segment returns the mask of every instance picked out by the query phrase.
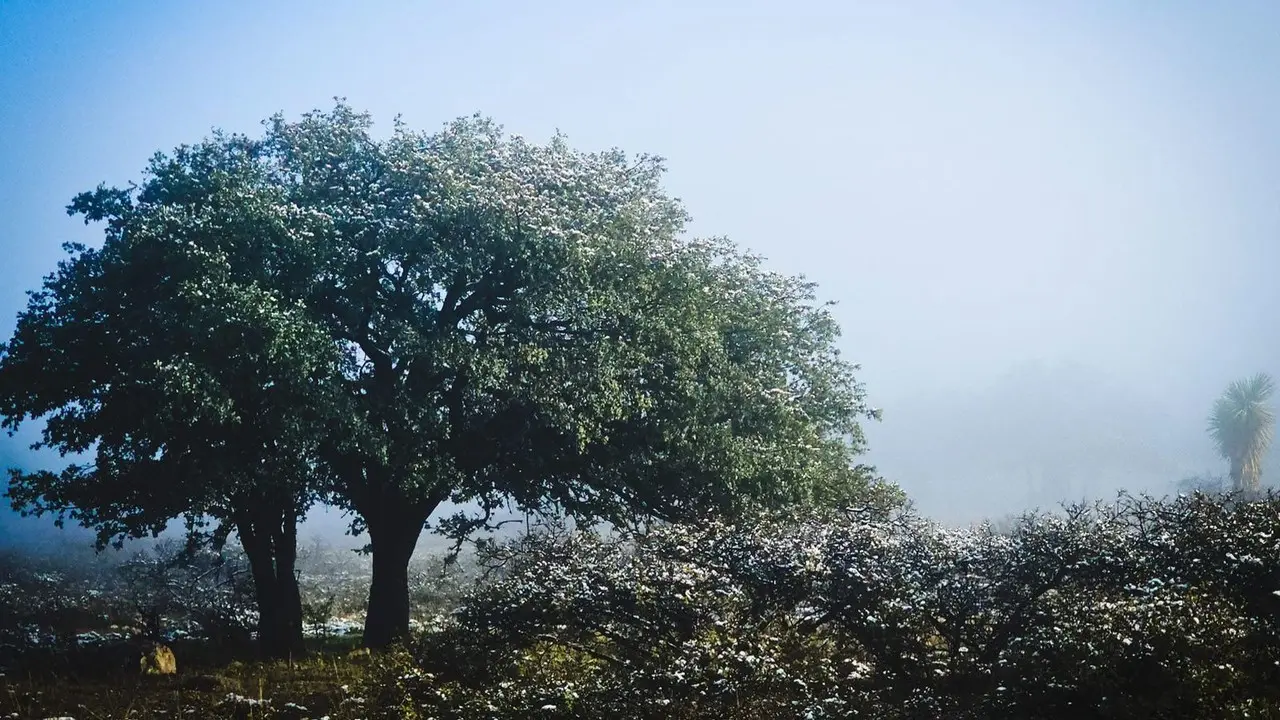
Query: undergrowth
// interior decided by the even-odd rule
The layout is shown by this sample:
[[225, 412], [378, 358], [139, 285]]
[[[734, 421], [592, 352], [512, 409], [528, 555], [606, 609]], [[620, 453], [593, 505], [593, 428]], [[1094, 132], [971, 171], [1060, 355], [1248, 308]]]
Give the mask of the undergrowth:
[[146, 676], [139, 674], [135, 654], [122, 650], [113, 655], [97, 649], [69, 650], [26, 659], [34, 662], [8, 670], [0, 681], [0, 718], [20, 719], [71, 718], [82, 720], [137, 718], [180, 718], [245, 719], [342, 717], [345, 706], [359, 703], [357, 692], [365, 676], [368, 658], [350, 652], [356, 641], [343, 638], [313, 645], [312, 655], [292, 661], [262, 662], [242, 660], [243, 650], [217, 647], [203, 641], [184, 641], [173, 644], [180, 671], [172, 676]]

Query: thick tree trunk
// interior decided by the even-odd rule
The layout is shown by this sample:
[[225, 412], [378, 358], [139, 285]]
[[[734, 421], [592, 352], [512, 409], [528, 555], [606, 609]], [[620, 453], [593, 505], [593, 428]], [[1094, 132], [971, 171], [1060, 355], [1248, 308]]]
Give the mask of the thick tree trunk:
[[409, 636], [410, 609], [408, 579], [408, 566], [426, 520], [417, 513], [406, 514], [388, 513], [380, 516], [365, 516], [372, 547], [372, 577], [362, 645], [371, 649], [382, 649]]
[[297, 532], [296, 520], [291, 517], [282, 526], [274, 544], [276, 553], [276, 587], [278, 606], [276, 643], [272, 651], [273, 657], [291, 657], [304, 653], [302, 603], [296, 568], [297, 550], [296, 536]]
[[254, 544], [251, 551], [249, 542], [243, 542], [246, 554], [249, 558], [255, 587], [255, 593], [258, 609], [258, 635], [257, 640], [260, 653], [265, 657], [275, 657], [283, 640], [281, 629], [281, 604], [271, 559], [260, 544]]
[[283, 659], [302, 654], [304, 650], [301, 598], [296, 573], [296, 519], [289, 510], [276, 515], [271, 513], [241, 514], [237, 522], [237, 530], [251, 568], [259, 612], [258, 643], [261, 656], [270, 659]]

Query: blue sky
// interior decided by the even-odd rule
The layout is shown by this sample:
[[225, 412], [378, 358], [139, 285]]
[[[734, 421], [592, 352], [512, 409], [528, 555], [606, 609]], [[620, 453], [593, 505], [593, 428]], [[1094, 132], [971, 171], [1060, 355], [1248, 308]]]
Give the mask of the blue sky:
[[[1236, 376], [1280, 367], [1274, 277], [1280, 246], [1280, 48], [1273, 41], [1280, 5], [1272, 2], [823, 2], [339, 2], [105, 3], [1, 0], [0, 34], [0, 334], [7, 336], [27, 290], [54, 266], [64, 240], [96, 241], [97, 235], [63, 213], [77, 191], [135, 179], [151, 153], [198, 139], [214, 127], [250, 132], [276, 110], [293, 116], [343, 96], [388, 126], [395, 114], [425, 129], [479, 110], [523, 135], [544, 139], [560, 128], [578, 147], [656, 153], [669, 159], [669, 187], [688, 204], [697, 234], [728, 235], [784, 270], [811, 276], [838, 305], [848, 355], [861, 362], [872, 399], [888, 411], [870, 439], [908, 446], [913, 427], [894, 420], [894, 406], [981, 385], [1027, 360], [1093, 365], [1199, 421], [1217, 389]], [[874, 459], [892, 476], [895, 456]]]

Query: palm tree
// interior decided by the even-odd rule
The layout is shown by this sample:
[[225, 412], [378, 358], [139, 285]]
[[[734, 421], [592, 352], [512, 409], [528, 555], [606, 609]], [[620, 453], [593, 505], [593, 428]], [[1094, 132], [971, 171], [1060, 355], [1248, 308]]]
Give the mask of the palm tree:
[[1260, 373], [1248, 379], [1233, 382], [1215, 403], [1210, 417], [1208, 430], [1215, 441], [1222, 456], [1230, 462], [1230, 475], [1233, 491], [1260, 491], [1261, 462], [1274, 437], [1275, 415], [1268, 403], [1275, 387], [1269, 375]]

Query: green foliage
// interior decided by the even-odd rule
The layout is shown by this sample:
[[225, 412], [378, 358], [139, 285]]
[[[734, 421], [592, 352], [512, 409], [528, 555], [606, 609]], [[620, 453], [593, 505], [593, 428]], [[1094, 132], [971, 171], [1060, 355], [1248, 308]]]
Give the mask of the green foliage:
[[[281, 212], [281, 197], [264, 173], [254, 142], [218, 134], [208, 142], [153, 158], [144, 184], [129, 190], [100, 189], [77, 196], [68, 211], [107, 225], [102, 248], [67, 245], [69, 255], [30, 297], [12, 338], [0, 352], [0, 422], [11, 431], [27, 420], [44, 420], [41, 445], [90, 458], [57, 471], [11, 472], [8, 495], [15, 509], [74, 520], [97, 531], [100, 546], [160, 532], [175, 518], [184, 518], [192, 536], [206, 532], [210, 520], [217, 545], [235, 531], [249, 557], [259, 604], [264, 651], [283, 657], [302, 643], [294, 568], [296, 521], [329, 486], [318, 454], [333, 391], [331, 373], [339, 355], [328, 336], [280, 286], [291, 281], [287, 267], [272, 259], [291, 230]], [[254, 258], [252, 275], [235, 274], [228, 252]]]
[[1209, 419], [1209, 431], [1215, 442], [1221, 455], [1230, 462], [1233, 490], [1258, 492], [1260, 488], [1261, 476], [1261, 463], [1274, 438], [1275, 414], [1268, 404], [1274, 391], [1274, 383], [1268, 375], [1260, 373], [1247, 379], [1233, 382], [1215, 403]]
[[372, 678], [371, 698], [384, 681], [399, 707], [437, 718], [720, 718], [923, 717], [1134, 718], [1267, 717], [1278, 710], [1276, 568], [1280, 565], [1273, 524], [1280, 497], [1251, 502], [1202, 494], [1165, 501], [1122, 497], [1117, 504], [1070, 508], [1064, 515], [1024, 516], [1002, 532], [944, 529], [907, 514], [863, 513], [840, 517], [773, 518], [747, 524], [668, 525], [639, 535], [610, 538], [558, 530], [527, 537], [490, 555], [498, 578], [478, 590], [449, 621], [424, 635], [414, 649], [413, 670]]
[[[849, 459], [864, 446], [856, 419], [870, 414], [860, 387], [833, 347], [838, 328], [807, 282], [769, 272], [725, 241], [682, 241], [685, 213], [659, 186], [663, 165], [657, 158], [571, 151], [561, 136], [543, 147], [505, 134], [490, 121], [476, 117], [459, 120], [431, 135], [396, 126], [389, 140], [374, 139], [369, 118], [340, 104], [331, 113], [311, 113], [295, 124], [274, 118], [265, 141], [275, 176], [306, 228], [292, 254], [297, 276], [309, 279], [299, 298], [344, 351], [349, 424], [333, 443], [334, 464], [344, 470], [343, 497], [368, 521], [378, 523], [378, 503], [395, 497], [400, 512], [419, 524], [441, 499], [479, 502], [486, 512], [509, 502], [530, 511], [561, 511], [591, 521], [625, 522], [639, 515], [675, 516], [758, 501], [777, 504], [814, 495], [814, 483], [865, 485], [865, 472], [849, 469]], [[461, 518], [443, 527], [461, 536], [481, 521]]]
[[400, 646], [393, 646], [380, 653], [360, 687], [361, 711], [370, 720], [416, 720], [434, 717], [421, 705], [421, 697], [436, 694], [432, 677], [414, 663], [412, 655]]
[[[98, 529], [102, 542], [158, 531], [173, 517], [210, 515], [227, 522], [239, 510], [268, 498], [297, 514], [310, 502], [308, 443], [315, 443], [308, 413], [333, 354], [327, 338], [267, 284], [231, 277], [226, 258], [209, 237], [225, 242], [271, 244], [272, 220], [268, 199], [256, 195], [249, 148], [237, 138], [222, 139], [153, 160], [147, 182], [137, 191], [99, 190], [77, 196], [69, 211], [107, 223], [106, 239], [100, 250], [68, 245], [69, 257], [31, 298], [0, 361], [0, 415], [10, 429], [30, 418], [44, 418], [43, 443], [66, 453], [92, 453], [92, 464], [72, 465], [60, 473], [14, 474], [10, 491], [15, 506], [64, 514]], [[259, 263], [258, 275], [271, 276], [270, 264]]]
[[370, 118], [341, 103], [293, 122], [275, 116], [260, 139], [221, 134], [152, 159], [141, 186], [84, 193], [70, 209], [107, 227], [101, 250], [77, 247], [32, 299], [0, 361], [0, 414], [9, 428], [31, 418], [45, 418], [44, 442], [65, 452], [93, 452], [93, 464], [12, 476], [11, 497], [20, 508], [61, 513], [98, 529], [103, 541], [155, 531], [172, 517], [212, 517], [238, 528], [249, 552], [292, 553], [291, 520], [320, 495], [356, 511], [356, 529], [368, 528], [375, 559], [369, 618], [378, 645], [403, 632], [408, 618], [402, 574], [427, 518], [445, 500], [479, 505], [479, 515], [446, 518], [437, 529], [458, 539], [487, 524], [500, 507], [623, 525], [788, 506], [862, 502], [868, 493], [893, 494], [853, 460], [866, 448], [859, 421], [877, 416], [835, 344], [840, 330], [810, 282], [776, 273], [723, 239], [686, 239], [684, 208], [661, 189], [662, 163], [655, 157], [573, 151], [559, 135], [543, 146], [510, 135], [483, 117], [462, 118], [431, 134], [396, 125], [387, 139], [373, 137]]

